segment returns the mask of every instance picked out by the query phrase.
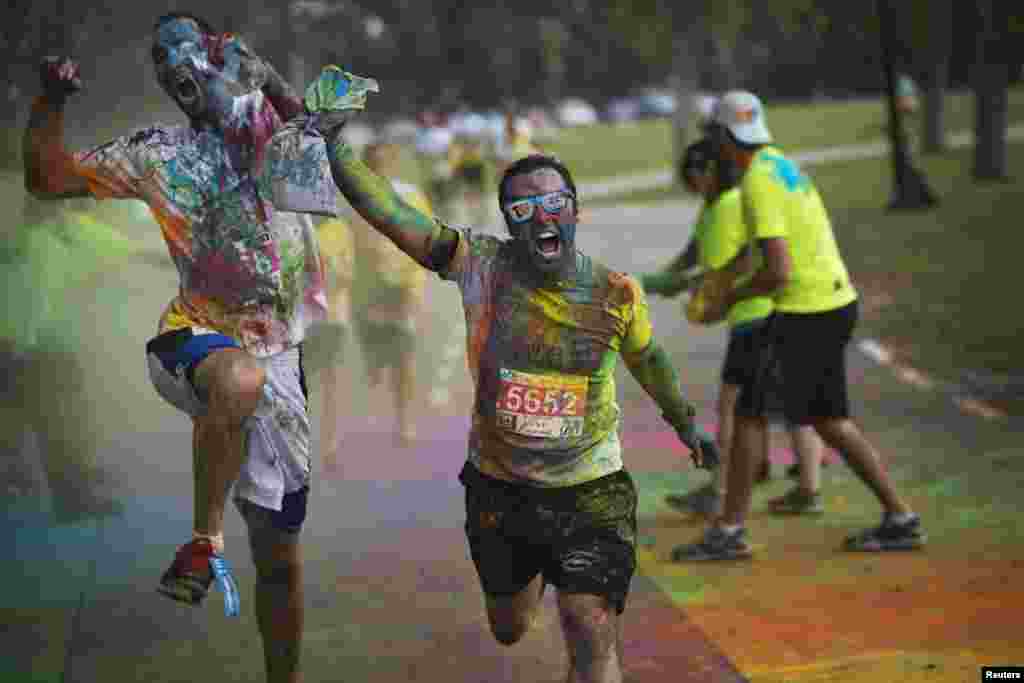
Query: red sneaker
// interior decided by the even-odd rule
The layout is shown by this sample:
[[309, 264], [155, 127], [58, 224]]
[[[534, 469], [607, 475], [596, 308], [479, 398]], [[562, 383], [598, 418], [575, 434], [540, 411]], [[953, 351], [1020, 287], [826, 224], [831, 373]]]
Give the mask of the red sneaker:
[[213, 573], [210, 560], [219, 556], [208, 539], [195, 539], [179, 548], [172, 564], [163, 574], [157, 587], [158, 592], [172, 599], [194, 605], [199, 605], [206, 596], [213, 581]]

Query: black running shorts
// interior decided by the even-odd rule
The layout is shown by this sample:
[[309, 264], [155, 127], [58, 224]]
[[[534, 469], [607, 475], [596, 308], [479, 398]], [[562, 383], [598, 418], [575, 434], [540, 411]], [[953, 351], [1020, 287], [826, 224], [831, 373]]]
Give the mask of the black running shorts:
[[787, 421], [794, 425], [807, 425], [823, 419], [848, 418], [850, 413], [847, 389], [846, 352], [858, 318], [858, 305], [856, 301], [842, 307], [824, 312], [807, 314], [777, 313], [773, 316], [772, 327], [774, 352], [779, 363], [782, 381], [781, 392]]
[[520, 592], [538, 575], [561, 592], [604, 596], [619, 614], [623, 612], [631, 580], [636, 568], [637, 493], [631, 476], [623, 470], [580, 485], [554, 489], [513, 484], [484, 476], [468, 462], [459, 477], [466, 489], [466, 530], [470, 551], [485, 593], [490, 596], [509, 596]]
[[723, 383], [738, 386], [740, 390], [735, 410], [736, 414], [745, 417], [764, 417], [769, 393], [775, 389], [771, 329], [770, 318], [765, 320], [743, 325], [731, 330], [721, 377]]

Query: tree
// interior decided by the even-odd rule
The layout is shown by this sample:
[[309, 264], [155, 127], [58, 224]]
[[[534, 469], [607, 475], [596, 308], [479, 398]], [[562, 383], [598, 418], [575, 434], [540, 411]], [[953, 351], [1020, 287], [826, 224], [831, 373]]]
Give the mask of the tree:
[[919, 28], [913, 41], [921, 47], [920, 54], [924, 55], [922, 87], [921, 149], [924, 154], [935, 154], [945, 150], [946, 142], [944, 107], [946, 88], [948, 84], [953, 43], [953, 0], [929, 0], [925, 2], [918, 0], [914, 5], [914, 26]]
[[997, 0], [977, 0], [975, 57], [972, 72], [972, 81], [975, 97], [975, 139], [973, 173], [975, 180], [1006, 180], [1006, 142], [1008, 107], [1009, 64], [1007, 47], [1008, 20], [1007, 3]]
[[914, 209], [929, 208], [937, 203], [937, 199], [928, 186], [922, 173], [911, 164], [901, 110], [897, 105], [896, 90], [896, 72], [894, 62], [893, 27], [891, 21], [890, 0], [878, 0], [877, 5], [879, 24], [879, 33], [885, 73], [887, 101], [889, 116], [889, 130], [893, 171], [893, 190], [889, 208], [894, 209]]
[[683, 5], [669, 0], [610, 0], [619, 28], [631, 38], [638, 52], [648, 59], [671, 64], [670, 85], [675, 93], [677, 106], [673, 121], [673, 151], [676, 159], [681, 159], [690, 138], [692, 103], [699, 87], [709, 87], [717, 92], [738, 86], [733, 51], [737, 38], [749, 19], [752, 11], [751, 0], [737, 0], [733, 2], [715, 2], [711, 0], [701, 0]]

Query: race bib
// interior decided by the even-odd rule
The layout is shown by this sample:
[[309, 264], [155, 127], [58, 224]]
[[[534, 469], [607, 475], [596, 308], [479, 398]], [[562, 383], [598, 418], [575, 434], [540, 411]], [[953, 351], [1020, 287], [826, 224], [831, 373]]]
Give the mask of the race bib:
[[586, 399], [589, 381], [588, 377], [572, 376], [562, 376], [554, 377], [501, 369], [499, 374], [500, 384], [499, 396], [496, 407], [498, 426], [522, 436], [549, 438], [577, 437], [582, 435], [586, 411]]

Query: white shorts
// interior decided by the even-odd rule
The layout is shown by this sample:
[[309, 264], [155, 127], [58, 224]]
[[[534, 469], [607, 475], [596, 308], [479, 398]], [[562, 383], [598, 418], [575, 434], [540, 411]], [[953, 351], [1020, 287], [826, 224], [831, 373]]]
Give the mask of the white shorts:
[[[276, 355], [255, 359], [267, 371], [263, 397], [247, 423], [247, 457], [234, 490], [234, 496], [280, 512], [284, 495], [309, 487], [311, 464], [310, 423], [300, 349], [296, 347]], [[230, 337], [205, 330], [184, 328], [162, 334], [147, 343], [147, 358], [150, 378], [160, 397], [191, 417], [202, 415], [206, 406], [193, 387], [192, 374], [197, 364], [214, 350], [240, 347]]]

